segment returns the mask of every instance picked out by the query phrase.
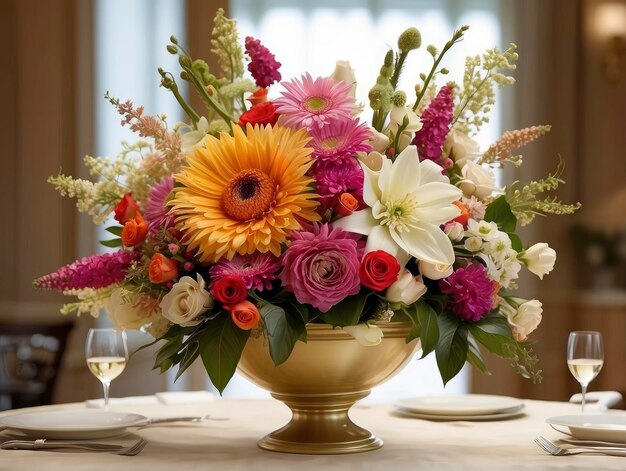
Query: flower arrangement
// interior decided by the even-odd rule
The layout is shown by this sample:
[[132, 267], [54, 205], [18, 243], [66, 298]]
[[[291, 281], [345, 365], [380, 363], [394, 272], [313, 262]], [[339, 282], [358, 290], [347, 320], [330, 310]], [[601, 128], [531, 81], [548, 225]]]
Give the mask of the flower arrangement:
[[[466, 361], [486, 372], [479, 345], [508, 360], [525, 376], [541, 379], [527, 339], [541, 321], [541, 302], [510, 296], [522, 266], [541, 278], [552, 270], [557, 255], [545, 242], [526, 247], [516, 233], [517, 224], [527, 225], [537, 214], [570, 214], [578, 208], [541, 195], [558, 187], [563, 163], [546, 179], [499, 188], [492, 168], [523, 163], [515, 151], [549, 131], [548, 125], [507, 132], [484, 152], [471, 137], [487, 122], [496, 87], [512, 84], [517, 55], [515, 45], [468, 58], [462, 84], [435, 82], [449, 71], [439, 66], [447, 51], [462, 39], [468, 27], [462, 26], [442, 48], [426, 47], [434, 63], [415, 87], [414, 98], [397, 87], [408, 54], [422, 47], [419, 30], [411, 27], [400, 35], [396, 50], [387, 52], [375, 84], [369, 92], [370, 125], [361, 116], [365, 107], [355, 101], [356, 78], [348, 62], [340, 61], [330, 77], [312, 77], [309, 73], [283, 82], [277, 58], [255, 38], [247, 37], [241, 48], [235, 21], [217, 11], [212, 43], [220, 68], [213, 70], [201, 59], [193, 59], [174, 36], [166, 49], [180, 60], [180, 76], [160, 69], [161, 85], [172, 92], [189, 119], [171, 127], [164, 116], [147, 116], [141, 107], [106, 96], [141, 140], [133, 144], [123, 143], [120, 155], [112, 159], [86, 156], [85, 163], [95, 181], [59, 175], [49, 180], [62, 195], [76, 198], [78, 210], [91, 215], [96, 224], [117, 221], [105, 229], [114, 237], [101, 243], [115, 251], [84, 258], [36, 280], [34, 286], [78, 297], [61, 312], [97, 315], [104, 307], [117, 329], [144, 329], [162, 343], [154, 365], [162, 371], [178, 364], [178, 376], [200, 356], [213, 384], [222, 391], [232, 377], [249, 335], [266, 335], [272, 360], [278, 365], [287, 360], [297, 341], [306, 341], [306, 323], [325, 323], [344, 330], [365, 346], [381, 342], [380, 323], [403, 321], [413, 325], [407, 342], [420, 337], [423, 357], [434, 351], [444, 384], [457, 374]], [[191, 107], [179, 92], [178, 81], [188, 82], [207, 106], [202, 112]]]

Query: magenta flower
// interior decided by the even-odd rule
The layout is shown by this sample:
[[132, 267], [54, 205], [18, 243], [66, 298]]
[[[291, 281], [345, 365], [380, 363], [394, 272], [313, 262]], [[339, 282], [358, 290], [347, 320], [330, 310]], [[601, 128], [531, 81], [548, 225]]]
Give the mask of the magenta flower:
[[335, 121], [351, 119], [355, 108], [355, 100], [350, 94], [352, 85], [342, 81], [336, 82], [331, 77], [319, 77], [314, 80], [308, 72], [299, 79], [294, 79], [288, 82], [281, 82], [285, 89], [282, 96], [272, 102], [277, 106], [277, 111], [281, 114], [282, 124], [287, 127], [312, 129], [321, 128]]
[[146, 204], [145, 214], [144, 216], [149, 225], [149, 230], [151, 234], [155, 234], [162, 228], [167, 228], [174, 225], [174, 216], [169, 213], [169, 208], [166, 204], [169, 196], [173, 188], [173, 176], [167, 176], [152, 188]]
[[422, 114], [421, 119], [423, 125], [421, 129], [417, 131], [412, 142], [417, 146], [420, 161], [428, 159], [440, 165], [440, 159], [444, 142], [449, 130], [453, 117], [454, 101], [452, 85], [445, 85], [439, 92]]
[[260, 40], [247, 36], [245, 39], [245, 49], [251, 60], [248, 65], [248, 69], [252, 75], [256, 82], [257, 86], [265, 88], [276, 82], [280, 81], [282, 77], [279, 71], [281, 64], [275, 60], [275, 55], [270, 52], [266, 47], [261, 44]]
[[452, 312], [465, 320], [472, 321], [478, 321], [494, 308], [494, 296], [497, 291], [497, 284], [488, 278], [483, 266], [479, 264], [471, 264], [464, 268], [460, 268], [455, 271], [448, 277], [439, 281], [439, 287], [444, 294], [448, 294], [451, 298], [449, 302], [448, 307]]
[[310, 133], [313, 138], [311, 145], [315, 151], [313, 153], [318, 161], [327, 162], [339, 162], [354, 157], [358, 151], [369, 152], [372, 148], [369, 141], [371, 134], [368, 126], [364, 123], [359, 123], [359, 119], [343, 119], [338, 121], [331, 121], [325, 126], [321, 128], [311, 128]]
[[55, 272], [36, 279], [33, 283], [36, 288], [61, 291], [88, 288], [99, 289], [123, 281], [132, 262], [140, 258], [140, 252], [128, 252], [120, 250], [113, 253], [97, 254], [83, 258], [68, 265], [62, 267]]
[[321, 209], [323, 211], [334, 205], [336, 197], [342, 193], [347, 192], [355, 196], [358, 200], [362, 200], [364, 178], [362, 169], [355, 158], [351, 157], [339, 163], [317, 161], [312, 168], [311, 173], [316, 182], [316, 192], [320, 195]]
[[263, 291], [263, 289], [271, 289], [272, 285], [271, 281], [277, 278], [277, 272], [281, 269], [281, 264], [278, 258], [269, 253], [262, 253], [256, 252], [250, 255], [237, 255], [231, 260], [224, 259], [212, 267], [209, 271], [213, 281], [226, 276], [235, 276], [241, 278], [248, 289], [255, 289], [259, 291]]
[[360, 250], [355, 235], [325, 224], [317, 227], [313, 232], [292, 232], [292, 242], [283, 255], [282, 259], [283, 269], [279, 276], [283, 285], [288, 291], [293, 292], [298, 302], [309, 304], [323, 312], [327, 312], [332, 307], [348, 296], [357, 294], [360, 289], [359, 273], [360, 261]]

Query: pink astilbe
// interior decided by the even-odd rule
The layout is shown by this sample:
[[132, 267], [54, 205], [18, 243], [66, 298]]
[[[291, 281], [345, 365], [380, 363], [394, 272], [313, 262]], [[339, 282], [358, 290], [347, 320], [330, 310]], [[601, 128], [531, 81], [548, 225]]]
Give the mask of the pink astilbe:
[[412, 143], [417, 146], [420, 161], [427, 159], [431, 160], [438, 164], [441, 164], [440, 159], [444, 142], [449, 130], [453, 117], [454, 101], [452, 85], [445, 85], [439, 92], [424, 111], [421, 116], [422, 128], [416, 133]]
[[500, 139], [490, 147], [483, 155], [480, 162], [485, 163], [502, 162], [513, 158], [512, 150], [525, 146], [550, 131], [551, 126], [547, 125], [540, 126], [534, 126], [518, 130], [511, 130], [504, 132]]
[[83, 258], [68, 265], [62, 267], [55, 272], [36, 279], [33, 283], [36, 288], [61, 291], [70, 290], [78, 290], [86, 288], [99, 289], [123, 281], [132, 262], [140, 258], [140, 253], [120, 250], [113, 253], [97, 254]]
[[496, 294], [498, 290], [498, 284], [489, 279], [482, 265], [478, 264], [470, 264], [464, 268], [459, 268], [448, 277], [439, 281], [439, 287], [442, 292], [450, 296], [450, 300], [448, 304], [448, 308], [453, 313], [465, 320], [474, 322], [479, 320], [494, 308]]
[[351, 157], [339, 163], [327, 162], [316, 162], [310, 172], [316, 182], [316, 191], [320, 198], [320, 211], [324, 212], [335, 204], [338, 196], [342, 193], [347, 192], [353, 195], [357, 200], [362, 201], [363, 187], [364, 177], [362, 169], [355, 158]]
[[256, 252], [249, 255], [237, 255], [231, 260], [222, 260], [212, 267], [209, 271], [213, 282], [217, 279], [227, 276], [235, 276], [241, 278], [248, 289], [255, 289], [259, 291], [272, 288], [272, 281], [276, 279], [278, 272], [282, 266], [278, 258], [270, 253], [264, 253]]
[[167, 228], [174, 225], [174, 216], [169, 213], [169, 209], [166, 205], [168, 197], [173, 189], [174, 184], [172, 176], [168, 176], [152, 188], [146, 204], [144, 217], [148, 221], [150, 233], [154, 234], [162, 228]]
[[292, 242], [283, 255], [282, 259], [283, 269], [279, 276], [284, 287], [295, 295], [298, 302], [309, 304], [323, 312], [327, 312], [330, 308], [348, 296], [358, 294], [360, 289], [359, 273], [360, 261], [360, 250], [356, 235], [325, 224], [318, 227], [312, 232], [305, 232], [301, 231], [292, 233]]
[[372, 147], [370, 142], [371, 132], [368, 126], [364, 123], [359, 123], [358, 119], [348, 119], [330, 121], [325, 127], [311, 129], [310, 133], [313, 139], [310, 145], [314, 148], [313, 154], [318, 161], [329, 162], [339, 162], [347, 159], [351, 159], [360, 151], [367, 152], [371, 151]]
[[279, 70], [281, 63], [275, 60], [275, 55], [270, 52], [266, 47], [261, 44], [260, 40], [247, 36], [245, 39], [245, 49], [251, 60], [247, 67], [255, 80], [257, 86], [265, 88], [281, 80], [282, 76]]

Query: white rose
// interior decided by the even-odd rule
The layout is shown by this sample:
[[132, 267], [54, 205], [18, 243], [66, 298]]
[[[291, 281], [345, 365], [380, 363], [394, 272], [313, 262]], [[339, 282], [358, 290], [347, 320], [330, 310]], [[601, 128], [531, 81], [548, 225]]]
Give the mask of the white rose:
[[399, 106], [392, 106], [390, 113], [390, 121], [388, 127], [389, 130], [395, 135], [400, 126], [403, 124], [405, 118], [408, 118], [408, 125], [403, 129], [403, 133], [414, 133], [422, 128], [422, 123], [420, 119], [411, 107]]
[[409, 305], [417, 301], [422, 295], [426, 293], [427, 289], [423, 282], [422, 276], [421, 275], [414, 277], [408, 269], [404, 268], [400, 271], [398, 278], [386, 291], [385, 298], [392, 303], [402, 303]]
[[454, 221], [456, 222], [447, 223], [444, 227], [444, 231], [451, 241], [458, 242], [462, 240], [464, 236], [464, 228], [461, 223]]
[[338, 60], [334, 70], [330, 77], [336, 82], [343, 81], [347, 83], [352, 85], [352, 89], [349, 96], [355, 97], [356, 93], [356, 79], [355, 75], [354, 70], [351, 66], [349, 61], [342, 60]]
[[370, 127], [371, 138], [370, 136], [369, 143], [371, 144], [373, 152], [382, 153], [386, 152], [387, 148], [389, 147], [390, 141], [389, 137], [385, 134], [378, 131]]
[[448, 264], [433, 264], [420, 260], [418, 263], [419, 270], [422, 275], [429, 279], [433, 280], [437, 280], [448, 277], [453, 273], [453, 269], [452, 265]]
[[160, 306], [164, 317], [176, 324], [187, 327], [196, 325], [200, 323], [198, 317], [212, 307], [214, 302], [213, 298], [205, 288], [205, 282], [201, 276], [197, 273], [197, 281], [188, 276], [182, 277], [162, 299]]
[[454, 129], [447, 135], [444, 145], [444, 155], [453, 160], [460, 168], [464, 167], [468, 160], [475, 161], [480, 155], [480, 145], [466, 134]]
[[[110, 319], [117, 330], [132, 329], [138, 329], [146, 324], [150, 323], [159, 314], [158, 305], [158, 300], [146, 294], [138, 295], [131, 295], [127, 293], [121, 288], [117, 288], [112, 293], [106, 305], [106, 309]], [[131, 297], [125, 299], [125, 295]]]
[[508, 321], [512, 327], [514, 336], [517, 341], [524, 341], [538, 326], [542, 319], [542, 303], [535, 299], [528, 301], [518, 298], [512, 298], [513, 302], [519, 303], [517, 309], [505, 310], [507, 315]]
[[537, 243], [532, 246], [522, 253], [520, 258], [526, 265], [529, 271], [530, 271], [536, 275], [543, 280], [543, 276], [549, 273], [553, 270], [556, 259], [556, 251], [549, 247], [547, 243]]
[[380, 344], [384, 335], [382, 331], [379, 327], [365, 323], [360, 323], [360, 324], [349, 326], [344, 326], [343, 330], [356, 339], [358, 343], [364, 346], [374, 346]]
[[490, 168], [484, 167], [468, 159], [461, 171], [463, 178], [459, 183], [459, 187], [467, 198], [474, 196], [479, 199], [483, 200], [489, 197], [494, 193], [500, 193], [503, 191], [496, 186], [494, 173]]

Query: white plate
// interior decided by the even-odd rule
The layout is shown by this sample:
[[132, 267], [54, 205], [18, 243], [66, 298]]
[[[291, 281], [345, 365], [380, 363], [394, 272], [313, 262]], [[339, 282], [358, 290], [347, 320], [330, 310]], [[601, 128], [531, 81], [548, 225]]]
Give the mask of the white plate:
[[545, 420], [549, 425], [566, 427], [569, 431], [569, 434], [579, 439], [622, 443], [626, 443], [626, 413], [610, 413], [606, 414], [581, 414], [551, 417]]
[[467, 416], [488, 415], [517, 412], [523, 407], [523, 402], [516, 398], [503, 396], [491, 395], [469, 394], [471, 395], [453, 396], [439, 396], [410, 398], [401, 400], [395, 403], [396, 407], [405, 411], [416, 413], [440, 416]]
[[434, 415], [414, 412], [407, 410], [398, 408], [397, 412], [404, 416], [414, 418], [435, 421], [492, 421], [509, 419], [521, 417], [525, 414], [521, 407], [513, 411], [493, 414], [467, 415]]
[[9, 430], [20, 432], [28, 436], [36, 438], [61, 439], [86, 439], [110, 437], [124, 433], [127, 427], [140, 425], [148, 421], [147, 417], [136, 414], [102, 411], [61, 411], [18, 413], [6, 416], [0, 418], [0, 425], [5, 425]]

